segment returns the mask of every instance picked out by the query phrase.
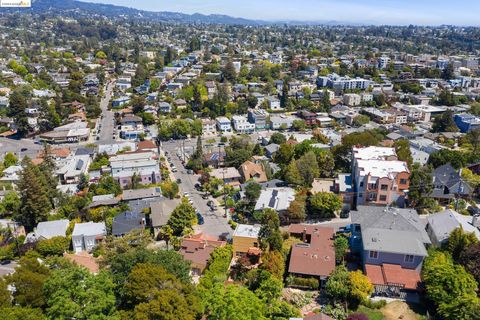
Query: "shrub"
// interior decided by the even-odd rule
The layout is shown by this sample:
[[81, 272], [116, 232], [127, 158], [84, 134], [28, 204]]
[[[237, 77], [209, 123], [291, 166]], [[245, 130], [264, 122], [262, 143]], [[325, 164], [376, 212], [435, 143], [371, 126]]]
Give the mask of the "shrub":
[[347, 320], [369, 320], [368, 316], [362, 313], [351, 313], [347, 318]]
[[289, 276], [287, 279], [287, 284], [290, 286], [294, 286], [308, 288], [314, 290], [318, 289], [319, 287], [319, 283], [318, 279], [312, 278], [305, 278]]
[[237, 226], [237, 223], [235, 221], [231, 220], [229, 220], [228, 223], [233, 230], [235, 230]]
[[57, 236], [59, 237], [53, 237], [53, 238], [40, 241], [37, 243], [36, 250], [43, 256], [57, 256], [61, 255], [68, 249], [69, 243], [67, 238], [65, 237]]
[[366, 299], [362, 301], [361, 304], [368, 308], [373, 309], [380, 309], [384, 307], [387, 303], [385, 300], [371, 301], [370, 299]]

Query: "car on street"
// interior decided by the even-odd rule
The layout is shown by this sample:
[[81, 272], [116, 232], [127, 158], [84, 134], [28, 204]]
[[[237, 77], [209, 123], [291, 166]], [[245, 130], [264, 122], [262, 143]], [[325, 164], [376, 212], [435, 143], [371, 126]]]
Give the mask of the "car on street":
[[7, 259], [3, 260], [1, 260], [0, 263], [0, 265], [7, 265], [11, 263], [11, 261]]
[[196, 216], [197, 214], [197, 220], [199, 225], [203, 225], [205, 223], [204, 220], [204, 219], [201, 213], [197, 211]]
[[27, 148], [21, 148], [21, 150], [19, 151], [24, 152], [28, 150], [28, 148]]
[[176, 181], [177, 184], [181, 184], [182, 182], [183, 181], [179, 178], [177, 178]]

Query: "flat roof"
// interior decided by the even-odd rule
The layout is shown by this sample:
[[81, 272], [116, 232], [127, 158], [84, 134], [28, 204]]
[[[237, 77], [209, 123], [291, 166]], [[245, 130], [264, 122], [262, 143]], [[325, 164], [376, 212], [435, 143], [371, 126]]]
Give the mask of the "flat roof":
[[254, 225], [238, 224], [233, 234], [233, 236], [241, 237], [254, 238], [258, 238], [259, 231], [261, 226], [259, 225]]

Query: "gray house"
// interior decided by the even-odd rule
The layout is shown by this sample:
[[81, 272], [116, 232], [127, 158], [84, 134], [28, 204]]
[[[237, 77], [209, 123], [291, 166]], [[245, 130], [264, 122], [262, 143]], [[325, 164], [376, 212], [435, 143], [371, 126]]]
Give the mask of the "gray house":
[[95, 222], [89, 222], [85, 223], [76, 223], [72, 235], [72, 240], [73, 248], [76, 253], [84, 251], [90, 252], [95, 246], [99, 242], [107, 235], [105, 222], [93, 223]]
[[466, 232], [474, 233], [479, 240], [480, 238], [480, 232], [478, 228], [480, 227], [480, 218], [477, 216], [466, 216], [452, 210], [447, 209], [441, 212], [436, 213], [427, 217], [428, 223], [426, 227], [426, 231], [430, 237], [433, 246], [440, 247], [446, 244], [450, 236], [451, 232], [460, 227]]
[[38, 223], [37, 227], [31, 233], [27, 234], [26, 238], [26, 242], [34, 242], [53, 238], [58, 236], [65, 237], [69, 224], [69, 220], [63, 219], [64, 220], [47, 221]]
[[121, 237], [130, 232], [134, 230], [143, 229], [145, 228], [146, 221], [145, 218], [145, 214], [140, 212], [126, 211], [128, 212], [120, 213], [113, 218], [112, 227], [112, 235], [117, 237]]
[[365, 272], [374, 285], [377, 292], [393, 292], [401, 298], [409, 290], [417, 290], [417, 286], [420, 281], [420, 273], [424, 259], [427, 255], [426, 246], [432, 244], [423, 224], [415, 210], [385, 207], [363, 206], [358, 206], [357, 211], [351, 211], [353, 228], [352, 237], [352, 251], [360, 254]]

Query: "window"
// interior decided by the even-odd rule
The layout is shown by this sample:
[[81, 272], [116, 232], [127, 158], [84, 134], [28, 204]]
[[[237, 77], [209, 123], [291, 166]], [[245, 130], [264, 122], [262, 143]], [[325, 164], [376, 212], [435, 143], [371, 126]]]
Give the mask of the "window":
[[369, 251], [369, 258], [374, 259], [378, 259], [378, 252], [376, 251]]
[[382, 184], [381, 186], [381, 190], [384, 191], [388, 190], [388, 185], [386, 185]]
[[364, 185], [363, 181], [361, 182], [360, 183], [360, 187], [363, 187]]
[[400, 184], [404, 185], [407, 184], [407, 179], [400, 179]]
[[258, 247], [258, 243], [256, 242], [254, 242], [253, 245], [256, 249]]
[[412, 255], [405, 255], [404, 260], [405, 262], [409, 263], [413, 263], [414, 261], [414, 256]]
[[385, 195], [380, 195], [380, 201], [386, 201], [387, 200], [387, 196]]

